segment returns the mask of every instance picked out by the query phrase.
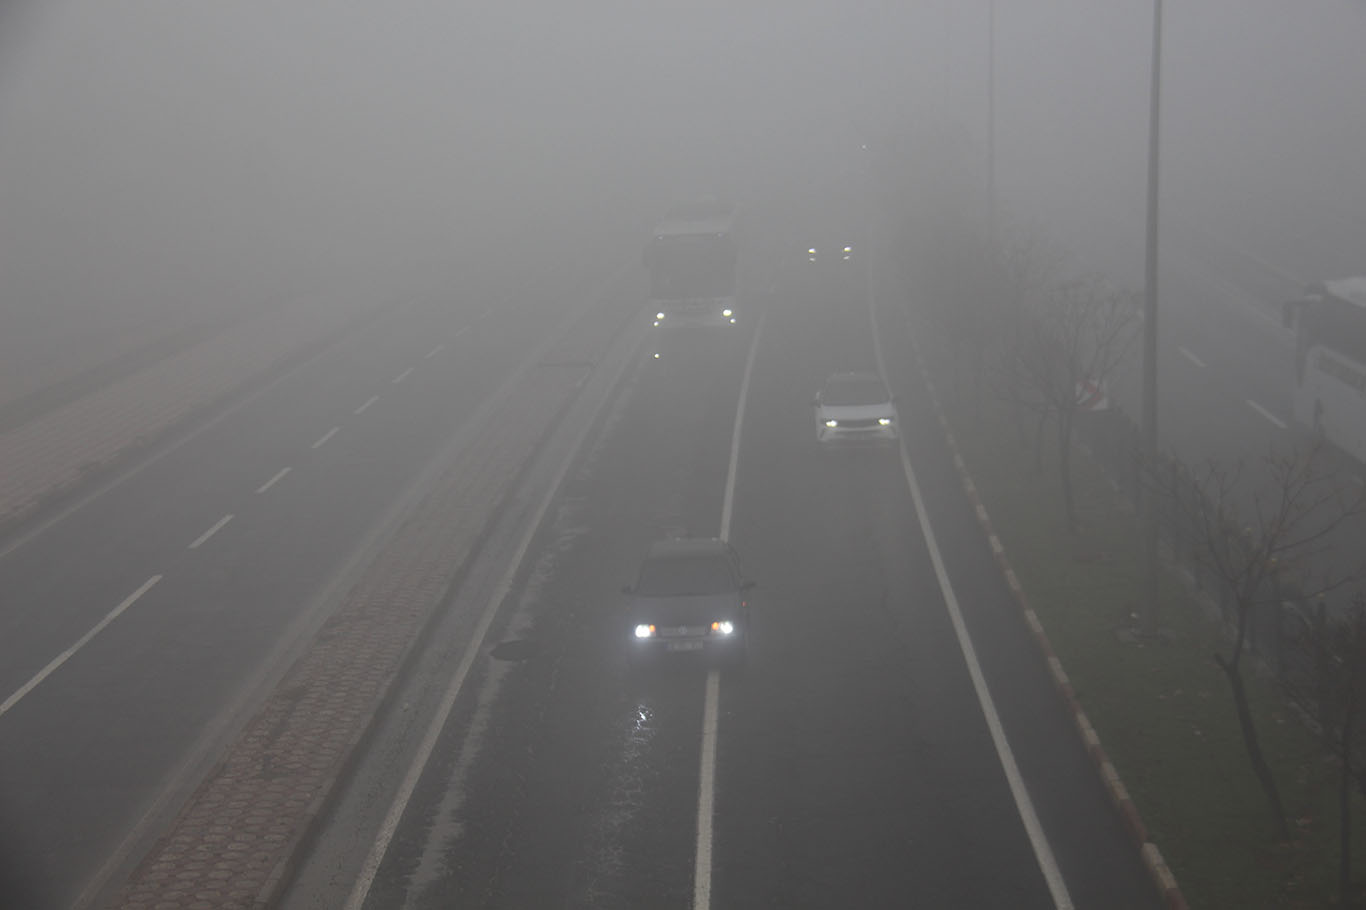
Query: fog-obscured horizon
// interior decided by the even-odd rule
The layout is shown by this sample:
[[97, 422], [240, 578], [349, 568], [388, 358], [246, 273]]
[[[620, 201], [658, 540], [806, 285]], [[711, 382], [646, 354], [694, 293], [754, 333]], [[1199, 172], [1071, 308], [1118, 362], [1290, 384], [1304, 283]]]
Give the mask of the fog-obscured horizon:
[[[457, 273], [466, 263], [514, 275], [527, 261], [638, 260], [638, 232], [673, 198], [713, 191], [761, 209], [819, 196], [864, 141], [895, 153], [898, 177], [964, 190], [963, 205], [980, 205], [986, 177], [987, 2], [781, 3], [187, 3], [50, 0], [11, 6], [0, 19], [0, 329], [28, 349], [168, 320], [345, 287], [381, 290], [424, 268]], [[1346, 0], [1166, 3], [1163, 145], [1167, 243], [1203, 231], [1304, 280], [1366, 272], [1366, 183], [1360, 161], [1366, 142], [1366, 5]], [[996, 3], [996, 161], [1000, 211], [1009, 223], [1036, 223], [1083, 262], [1133, 286], [1141, 280], [1151, 3]]]

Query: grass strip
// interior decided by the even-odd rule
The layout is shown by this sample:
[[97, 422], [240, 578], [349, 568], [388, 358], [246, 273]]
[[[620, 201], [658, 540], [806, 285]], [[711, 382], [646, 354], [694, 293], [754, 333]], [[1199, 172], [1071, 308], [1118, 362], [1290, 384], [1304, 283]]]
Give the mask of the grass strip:
[[[1079, 454], [1072, 459], [1079, 526], [1074, 532], [1066, 524], [1052, 425], [1046, 428], [1040, 468], [1036, 463], [1032, 439], [1023, 442], [1006, 405], [982, 398], [972, 407], [964, 390], [945, 383], [943, 403], [961, 451], [1017, 575], [1104, 746], [1193, 908], [1300, 908], [1342, 906], [1337, 899], [1338, 826], [1336, 765], [1282, 696], [1274, 680], [1243, 662], [1256, 723], [1291, 819], [1292, 843], [1273, 842], [1269, 812], [1245, 753], [1227, 681], [1212, 658], [1216, 652], [1228, 653], [1228, 638], [1188, 580], [1171, 570], [1161, 578], [1161, 624], [1169, 637], [1161, 643], [1139, 643], [1120, 633], [1133, 625], [1138, 606], [1141, 544], [1133, 509], [1097, 464]], [[1353, 794], [1354, 869], [1366, 858], [1363, 798]]]

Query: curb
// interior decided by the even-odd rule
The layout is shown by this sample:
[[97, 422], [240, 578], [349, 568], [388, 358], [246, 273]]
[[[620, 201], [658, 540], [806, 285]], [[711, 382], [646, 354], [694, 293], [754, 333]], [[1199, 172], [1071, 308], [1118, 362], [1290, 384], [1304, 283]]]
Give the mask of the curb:
[[951, 426], [942, 409], [937, 391], [911, 332], [911, 349], [964, 490], [990, 546], [995, 560], [1048, 666], [1055, 688], [1073, 717], [1079, 735], [1113, 803], [1140, 852], [1144, 864], [1168, 910], [1185, 910], [1188, 906], [1179, 886], [1156, 844], [1151, 841], [1140, 814], [1114, 766], [1108, 758], [1094, 729], [1077, 699], [1069, 678], [1054, 651], [1041, 622], [1029, 603], [985, 508], [959, 449]]
[[[416, 629], [372, 715], [347, 746], [347, 754], [330, 786], [323, 788], [306, 810], [307, 820], [294, 848], [273, 871], [256, 897], [254, 907], [273, 908], [288, 891], [301, 863], [321, 832], [341, 790], [349, 779], [380, 726], [381, 716], [391, 708], [414, 668], [421, 646], [452, 604], [509, 503], [513, 501], [546, 445], [558, 431], [593, 376], [605, 351], [610, 351], [631, 323], [622, 319], [605, 339], [596, 359], [588, 363], [571, 365], [586, 368], [587, 372], [576, 379], [561, 406], [529, 447], [524, 458], [497, 497], [473, 544], [455, 570], [446, 589]], [[552, 337], [545, 347], [550, 350], [582, 323], [613, 308], [605, 292], [599, 289], [602, 299]], [[509, 395], [520, 385], [516, 376], [526, 376], [538, 369], [565, 365], [536, 357], [510, 381]], [[623, 367], [608, 385], [608, 401], [614, 397], [626, 372]]]
[[[170, 826], [117, 888], [116, 906], [131, 908], [171, 906], [256, 908], [272, 906], [287, 888], [300, 860], [357, 759], [357, 748], [374, 735], [378, 714], [391, 704], [425, 631], [450, 600], [486, 540], [488, 528], [514, 494], [545, 442], [562, 422], [596, 368], [596, 359], [574, 364], [578, 382], [547, 378], [545, 354], [616, 311], [606, 295], [562, 323], [493, 395], [499, 402], [532, 393], [553, 407], [546, 424], [527, 432], [513, 422], [494, 440], [480, 435], [481, 446], [467, 446], [433, 473], [433, 489], [415, 500], [421, 508], [403, 517], [314, 638], [312, 645], [299, 655], [220, 759], [178, 809]], [[592, 338], [597, 359], [618, 339], [627, 320], [616, 320], [614, 330]], [[461, 549], [457, 564], [449, 564], [446, 553]], [[400, 540], [420, 545], [402, 549]]]

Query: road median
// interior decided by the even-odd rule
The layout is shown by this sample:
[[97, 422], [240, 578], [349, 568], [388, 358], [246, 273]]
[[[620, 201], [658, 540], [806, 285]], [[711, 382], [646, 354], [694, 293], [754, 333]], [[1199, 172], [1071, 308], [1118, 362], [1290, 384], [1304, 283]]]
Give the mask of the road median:
[[287, 882], [299, 847], [308, 840], [432, 616], [447, 599], [481, 544], [491, 522], [606, 350], [627, 314], [604, 299], [533, 355], [495, 395], [470, 443], [458, 451], [388, 541], [384, 542], [308, 648], [285, 675], [124, 886], [116, 906], [126, 910], [161, 907], [240, 908], [268, 906]]

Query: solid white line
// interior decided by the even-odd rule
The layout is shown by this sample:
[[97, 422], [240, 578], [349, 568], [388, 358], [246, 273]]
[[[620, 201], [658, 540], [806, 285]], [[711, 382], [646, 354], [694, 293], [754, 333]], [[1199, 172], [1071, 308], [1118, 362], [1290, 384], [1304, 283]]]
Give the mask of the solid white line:
[[63, 664], [101, 631], [116, 619], [161, 579], [162, 575], [153, 575], [72, 645], [62, 652], [19, 689], [0, 704], [0, 715], [3, 715]]
[[359, 415], [363, 413], [372, 405], [379, 400], [379, 396], [373, 395], [353, 411], [354, 415]]
[[1246, 404], [1259, 414], [1278, 428], [1283, 430], [1287, 429], [1287, 424], [1279, 419], [1265, 408], [1255, 401], [1247, 399]]
[[[900, 444], [901, 462], [926, 547], [980, 706], [1015, 804], [1036, 858], [1057, 910], [1072, 910], [1073, 905], [1066, 885], [1020, 772], [991, 696], [944, 563], [906, 448], [904, 435]], [[869, 306], [877, 367], [885, 381], [886, 372], [877, 323], [875, 299], [872, 289], [872, 267], [868, 265]]]
[[208, 540], [231, 520], [235, 516], [232, 514], [227, 514], [216, 522], [208, 529], [191, 543], [189, 544], [188, 549], [197, 549]]
[[438, 345], [425, 355], [424, 354], [424, 359], [429, 359], [437, 355], [445, 349], [445, 344], [438, 344]]
[[311, 445], [312, 450], [320, 447], [330, 440], [335, 435], [339, 432], [340, 428], [339, 426], [334, 426], [321, 437]]
[[292, 469], [287, 466], [279, 471], [271, 478], [256, 490], [256, 494], [262, 494], [266, 492], [288, 474]]
[[719, 670], [715, 667], [711, 667], [706, 678], [699, 778], [699, 794], [697, 816], [697, 836], [692, 907], [696, 910], [706, 910], [710, 907], [713, 821], [714, 814], [715, 770], [719, 692]]
[[[374, 842], [359, 871], [356, 881], [343, 910], [361, 910], [381, 864], [418, 782], [431, 757], [473, 663], [483, 652], [485, 638], [502, 602], [509, 594], [534, 537], [597, 417], [585, 422], [557, 471], [530, 521], [506, 570], [488, 601], [480, 618], [469, 639], [469, 643], [433, 716], [420, 745], [382, 823], [376, 833]], [[626, 358], [608, 386], [609, 393], [598, 407], [599, 411], [611, 398], [610, 391], [621, 379], [627, 366], [637, 361], [638, 341], [631, 356]]]
[[1184, 347], [1178, 347], [1179, 352], [1187, 359], [1196, 366], [1202, 368], [1206, 368], [1208, 365], [1192, 352]]
[[390, 381], [394, 384], [398, 384], [402, 382], [411, 375], [414, 369], [413, 367], [409, 367], [395, 377]]
[[747, 357], [739, 393], [739, 399], [733, 429], [727, 477], [724, 492], [719, 537], [724, 540], [729, 538], [731, 520], [733, 511], [734, 493], [742, 428], [749, 384], [759, 339], [766, 316], [766, 311], [758, 320]]

